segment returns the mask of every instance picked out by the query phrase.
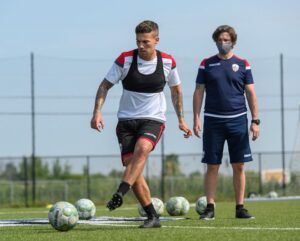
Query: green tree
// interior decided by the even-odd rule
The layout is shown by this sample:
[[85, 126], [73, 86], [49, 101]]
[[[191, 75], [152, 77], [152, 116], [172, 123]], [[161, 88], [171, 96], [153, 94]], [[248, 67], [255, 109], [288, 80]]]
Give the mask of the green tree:
[[71, 177], [71, 166], [67, 161], [64, 165], [64, 167], [62, 173], [62, 179], [67, 179]]
[[59, 159], [56, 159], [53, 165], [52, 172], [52, 174], [53, 178], [58, 179], [61, 177], [62, 173], [62, 167], [61, 167]]
[[4, 176], [6, 179], [10, 180], [14, 180], [18, 179], [18, 172], [16, 166], [15, 167], [14, 163], [10, 163], [12, 162], [8, 163], [7, 163], [5, 167]]
[[88, 168], [86, 164], [84, 164], [83, 167], [83, 175], [86, 176], [87, 176], [88, 172]]
[[43, 163], [42, 159], [40, 157], [36, 157], [35, 162], [35, 169], [36, 177], [40, 179], [47, 179], [49, 176], [49, 172], [48, 163], [46, 162]]
[[123, 176], [123, 171], [118, 171], [114, 169], [108, 174], [109, 177], [120, 178]]
[[192, 178], [201, 178], [202, 176], [201, 172], [197, 171], [193, 171], [195, 172], [190, 173], [189, 177]]
[[171, 155], [167, 155], [165, 159], [165, 175], [168, 176], [182, 176], [183, 174], [180, 168], [179, 162], [178, 159], [178, 155], [174, 154], [169, 154]]
[[[49, 170], [48, 163], [43, 161], [40, 157], [35, 157], [35, 170], [36, 178], [43, 179], [47, 179], [49, 176]], [[32, 178], [32, 158], [23, 157], [23, 161], [19, 163], [19, 179], [24, 179], [25, 177], [25, 162], [27, 165], [27, 178], [30, 179]]]

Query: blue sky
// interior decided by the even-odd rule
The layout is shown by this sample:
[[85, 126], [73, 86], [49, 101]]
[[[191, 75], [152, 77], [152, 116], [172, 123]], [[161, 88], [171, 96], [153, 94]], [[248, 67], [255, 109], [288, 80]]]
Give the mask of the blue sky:
[[[299, 41], [300, 37], [300, 2], [295, 0], [251, 1], [173, 1], [169, 0], [139, 1], [56, 1], [0, 1], [0, 80], [1, 86], [0, 97], [0, 112], [19, 112], [30, 111], [30, 100], [25, 98], [5, 98], [15, 96], [30, 96], [29, 54], [32, 50], [35, 54], [36, 84], [36, 95], [41, 97], [46, 96], [87, 96], [87, 98], [68, 99], [55, 99], [37, 98], [36, 108], [38, 112], [92, 112], [95, 93], [100, 82], [117, 56], [123, 51], [135, 48], [135, 40], [134, 27], [147, 18], [155, 21], [160, 25], [160, 43], [157, 48], [173, 55], [177, 62], [180, 76], [182, 80], [187, 123], [192, 127], [192, 96], [197, 69], [202, 58], [216, 54], [216, 48], [211, 38], [212, 33], [216, 27], [222, 24], [232, 25], [238, 33], [238, 42], [235, 48], [235, 53], [249, 60], [252, 66], [261, 112], [261, 138], [251, 146], [254, 151], [280, 151], [281, 143], [280, 120], [280, 111], [279, 54], [283, 52], [285, 59], [285, 107], [291, 109], [286, 111], [286, 150], [292, 150], [297, 131], [298, 113], [297, 109], [300, 103], [300, 87], [297, 67], [300, 63]], [[37, 116], [37, 143], [36, 150], [38, 155], [89, 154], [119, 154], [114, 128], [117, 122], [116, 115], [121, 88], [119, 84], [111, 90], [103, 110], [106, 123], [106, 130], [100, 135], [89, 128], [90, 115], [70, 116]], [[1, 151], [0, 156], [15, 156], [31, 154], [30, 116], [0, 115]], [[194, 137], [185, 141], [177, 128], [176, 116], [169, 112], [166, 133], [166, 152], [191, 153], [202, 151], [202, 141]], [[168, 111], [173, 113], [173, 107], [169, 104]], [[165, 93], [169, 97], [169, 89]], [[160, 153], [158, 148], [154, 153]]]

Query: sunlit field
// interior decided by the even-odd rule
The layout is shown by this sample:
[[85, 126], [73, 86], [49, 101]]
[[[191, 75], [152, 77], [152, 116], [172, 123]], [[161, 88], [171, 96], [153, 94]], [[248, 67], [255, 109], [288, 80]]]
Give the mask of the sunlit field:
[[[48, 224], [25, 226], [8, 226], [4, 224], [0, 224], [0, 236], [0, 240], [31, 240], [29, 241], [38, 240], [48, 241], [63, 240], [86, 240], [90, 241], [97, 240], [192, 240], [254, 240], [300, 240], [300, 201], [267, 201], [263, 202], [250, 202], [245, 205], [256, 218], [251, 220], [238, 220], [234, 218], [234, 203], [228, 202], [217, 203], [216, 212], [216, 219], [212, 221], [201, 221], [193, 206], [183, 220], [161, 221], [163, 228], [146, 230], [137, 228], [142, 222], [130, 221], [126, 222], [116, 221], [112, 223], [104, 222], [89, 222], [93, 224], [79, 224], [73, 229], [67, 232], [60, 232], [55, 230]], [[0, 209], [0, 223], [4, 220], [42, 218], [47, 219], [48, 212], [47, 208], [9, 208], [5, 209]], [[96, 217], [139, 217], [136, 205], [125, 205], [117, 210], [110, 212], [103, 207], [97, 207]], [[170, 217], [165, 210], [163, 217]]]

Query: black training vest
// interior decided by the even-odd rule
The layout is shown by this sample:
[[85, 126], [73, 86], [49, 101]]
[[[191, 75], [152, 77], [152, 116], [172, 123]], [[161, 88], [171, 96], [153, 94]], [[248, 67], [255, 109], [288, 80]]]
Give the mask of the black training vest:
[[143, 74], [138, 71], [137, 62], [138, 51], [136, 48], [134, 51], [132, 62], [127, 76], [122, 80], [123, 88], [129, 91], [139, 92], [146, 93], [155, 93], [162, 92], [164, 87], [166, 83], [164, 74], [162, 57], [160, 51], [156, 50], [157, 56], [157, 63], [156, 70], [151, 74], [147, 75]]

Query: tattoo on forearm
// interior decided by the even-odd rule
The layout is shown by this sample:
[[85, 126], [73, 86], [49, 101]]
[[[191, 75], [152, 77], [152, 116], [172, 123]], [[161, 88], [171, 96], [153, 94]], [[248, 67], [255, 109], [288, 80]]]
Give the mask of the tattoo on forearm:
[[100, 85], [97, 92], [95, 102], [95, 111], [100, 111], [102, 108], [106, 98], [108, 91], [108, 90], [114, 85], [109, 82], [105, 80], [100, 84]]
[[172, 95], [172, 99], [173, 105], [174, 107], [178, 118], [184, 117], [183, 108], [183, 101], [182, 94], [181, 92], [177, 92], [173, 91], [171, 97]]

